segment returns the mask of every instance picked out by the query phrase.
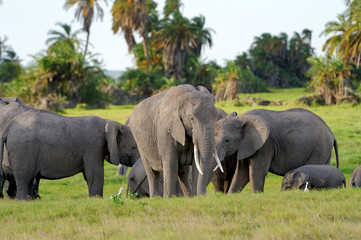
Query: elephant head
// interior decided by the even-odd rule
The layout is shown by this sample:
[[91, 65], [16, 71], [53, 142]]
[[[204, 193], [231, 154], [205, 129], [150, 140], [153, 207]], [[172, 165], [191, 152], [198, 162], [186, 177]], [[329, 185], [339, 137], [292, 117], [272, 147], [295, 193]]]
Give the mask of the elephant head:
[[181, 85], [183, 86], [174, 87], [168, 90], [167, 94], [163, 98], [160, 108], [160, 116], [162, 116], [161, 126], [165, 127], [174, 140], [183, 146], [185, 145], [187, 139], [193, 143], [194, 151], [195, 163], [200, 174], [198, 177], [197, 186], [197, 193], [202, 194], [206, 192], [206, 188], [208, 184], [208, 175], [211, 171], [212, 157], [215, 150], [214, 128], [218, 114], [214, 104], [215, 104], [215, 97], [209, 93], [207, 89], [201, 87], [197, 89], [189, 85]]
[[120, 163], [130, 167], [134, 165], [137, 160], [140, 156], [135, 140], [132, 134], [129, 126], [123, 125], [115, 121], [107, 120], [105, 127], [105, 133], [109, 155], [106, 160], [111, 163], [117, 165]]
[[[304, 189], [306, 182], [309, 182], [309, 175], [303, 172], [297, 171], [291, 171], [287, 173], [286, 174], [283, 179], [281, 191], [300, 188], [298, 189]], [[308, 188], [311, 188], [310, 183], [308, 184]]]
[[128, 198], [128, 193], [133, 194], [138, 193], [137, 197], [149, 197], [149, 187], [146, 172], [143, 164], [141, 158], [139, 158], [135, 164], [133, 166], [129, 172], [128, 176], [127, 185], [127, 191], [126, 195]]
[[240, 115], [238, 117], [236, 113], [230, 113], [227, 117], [220, 120], [216, 123], [215, 137], [216, 141], [217, 151], [222, 162], [226, 157], [237, 153], [237, 159], [242, 160], [252, 156], [258, 150], [262, 147], [268, 138], [270, 131], [266, 123], [262, 117], [254, 115]]

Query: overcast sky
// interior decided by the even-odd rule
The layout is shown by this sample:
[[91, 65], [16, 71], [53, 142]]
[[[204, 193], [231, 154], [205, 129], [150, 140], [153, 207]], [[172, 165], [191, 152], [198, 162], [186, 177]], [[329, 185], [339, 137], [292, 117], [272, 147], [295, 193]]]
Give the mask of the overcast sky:
[[[234, 59], [236, 55], [248, 50], [255, 37], [267, 32], [277, 36], [284, 31], [290, 38], [295, 31], [299, 33], [306, 28], [313, 32], [312, 45], [316, 50], [316, 55], [323, 55], [322, 46], [326, 38], [319, 36], [328, 21], [336, 20], [338, 14], [342, 13], [346, 8], [343, 0], [221, 0], [182, 0], [183, 4], [182, 11], [185, 16], [189, 18], [201, 15], [206, 17], [206, 28], [210, 28], [215, 31], [212, 35], [214, 47], [205, 49], [202, 55], [204, 60], [215, 60], [219, 65], [224, 65], [225, 61]], [[47, 33], [51, 29], [60, 29], [55, 25], [57, 22], [72, 23], [73, 30], [78, 29], [82, 26], [73, 20], [75, 9], [65, 11], [63, 7], [65, 0], [2, 0], [0, 7], [0, 37], [2, 38], [6, 35], [9, 39], [7, 43], [11, 45], [22, 60], [22, 65], [27, 65], [31, 61], [31, 56], [47, 48], [45, 42], [48, 37]], [[127, 47], [123, 35], [113, 35], [111, 28], [111, 8], [113, 1], [108, 1], [108, 7], [103, 3], [105, 15], [103, 22], [97, 21], [92, 24], [90, 40], [92, 44], [90, 51], [94, 53], [99, 53], [107, 70], [124, 70], [128, 67], [134, 67], [133, 56], [127, 52]], [[158, 4], [158, 11], [162, 10], [165, 0], [155, 0]]]

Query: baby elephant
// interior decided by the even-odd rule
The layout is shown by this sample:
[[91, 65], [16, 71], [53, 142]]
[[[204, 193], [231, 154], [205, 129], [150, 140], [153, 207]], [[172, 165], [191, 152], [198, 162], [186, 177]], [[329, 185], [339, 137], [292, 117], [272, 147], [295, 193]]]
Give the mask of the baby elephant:
[[361, 185], [361, 166], [357, 168], [353, 171], [350, 181], [350, 186], [353, 187], [359, 187], [360, 189]]
[[306, 185], [306, 182], [308, 182], [307, 189], [321, 189], [338, 188], [342, 188], [342, 186], [346, 187], [346, 181], [344, 176], [340, 170], [333, 166], [329, 165], [305, 165], [295, 169], [287, 172], [282, 181], [282, 186], [281, 190], [295, 189], [299, 188], [300, 189], [305, 189]]

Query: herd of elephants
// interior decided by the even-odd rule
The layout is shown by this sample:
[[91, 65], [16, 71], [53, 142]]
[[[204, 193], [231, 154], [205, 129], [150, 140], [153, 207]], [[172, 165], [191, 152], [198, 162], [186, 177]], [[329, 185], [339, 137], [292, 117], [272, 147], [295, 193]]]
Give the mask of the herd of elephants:
[[[336, 138], [325, 122], [318, 116], [306, 109], [296, 108], [280, 111], [253, 109], [239, 116], [235, 112], [228, 114], [221, 109], [215, 107], [215, 98], [206, 88], [187, 85], [179, 85], [159, 93], [144, 100], [137, 105], [125, 124], [101, 118], [96, 116], [66, 117], [46, 110], [42, 110], [26, 105], [18, 98], [0, 98], [0, 197], [14, 198], [24, 200], [39, 198], [39, 179], [59, 179], [82, 173], [88, 186], [89, 196], [102, 196], [104, 180], [104, 159], [112, 164], [132, 167], [129, 173], [127, 192], [140, 196], [192, 196], [205, 194], [208, 185], [211, 181], [216, 191], [227, 193], [240, 192], [250, 182], [252, 192], [264, 192], [265, 176], [270, 172], [284, 177], [281, 189], [306, 189], [340, 188], [346, 186], [345, 178], [339, 169], [339, 158]], [[353, 173], [350, 182], [351, 186], [361, 187], [361, 168], [357, 168]], [[337, 168], [330, 165], [333, 148], [335, 152]]]

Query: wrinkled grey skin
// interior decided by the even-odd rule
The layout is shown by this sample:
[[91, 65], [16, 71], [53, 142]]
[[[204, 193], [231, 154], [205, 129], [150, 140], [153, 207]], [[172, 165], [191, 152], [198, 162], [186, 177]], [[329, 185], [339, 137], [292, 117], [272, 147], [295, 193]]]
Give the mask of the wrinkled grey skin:
[[[10, 121], [16, 116], [26, 111], [35, 109], [31, 107], [24, 104], [19, 98], [14, 97], [12, 98], [0, 98], [0, 136], [3, 134], [4, 130]], [[8, 198], [15, 198], [16, 194], [16, 186], [15, 179], [10, 168], [3, 168], [4, 172], [0, 172], [0, 198], [4, 197], [3, 193], [3, 189], [5, 185], [5, 193]], [[40, 198], [38, 190], [39, 183], [40, 179], [34, 179], [34, 187], [32, 193], [29, 195], [33, 198]], [[7, 162], [7, 154], [4, 157], [4, 162]]]
[[337, 166], [338, 168], [338, 152], [336, 139], [330, 129], [322, 119], [310, 111], [303, 109], [296, 108], [283, 111], [274, 111], [259, 109], [249, 111], [239, 116], [233, 113], [217, 122], [215, 131], [217, 150], [221, 161], [228, 156], [235, 155], [238, 161], [235, 167], [236, 171], [229, 188], [228, 193], [240, 192], [250, 181], [252, 192], [264, 192], [264, 187], [265, 177], [269, 171], [283, 177], [288, 171], [307, 164], [329, 164], [331, 159], [332, 148], [335, 147]]
[[306, 165], [286, 173], [284, 177], [282, 182], [282, 186], [281, 190], [301, 189], [304, 190], [306, 186], [306, 182], [308, 182], [307, 187], [309, 189], [322, 189], [339, 188], [346, 187], [346, 181], [344, 176], [340, 170], [333, 166], [329, 165]]
[[[130, 170], [129, 172], [128, 179], [127, 191], [127, 195], [128, 197], [128, 193], [133, 194], [137, 194], [137, 197], [148, 197], [150, 196], [149, 191], [149, 185], [145, 169], [143, 163], [141, 159], [139, 159]], [[159, 190], [161, 196], [163, 193], [163, 175], [161, 172], [159, 178], [160, 183]], [[178, 180], [177, 187], [177, 191], [176, 195], [179, 196], [183, 196], [183, 192], [181, 188], [180, 182]]]
[[361, 166], [357, 168], [353, 171], [353, 172], [350, 179], [350, 187], [356, 187], [360, 188], [361, 186]]
[[[80, 172], [82, 172], [88, 185], [89, 196], [103, 196], [104, 169], [104, 159], [113, 164], [117, 165], [120, 163], [127, 165], [133, 165], [139, 156], [136, 144], [129, 127], [121, 124], [117, 122], [104, 119], [95, 116], [75, 117], [67, 117], [44, 110], [30, 110], [15, 117], [7, 126], [2, 137], [1, 142], [0, 154], [2, 163], [3, 157], [7, 152], [9, 164], [4, 162], [5, 166], [10, 165], [15, 178], [17, 190], [16, 198], [20, 200], [28, 199], [28, 195], [32, 187], [32, 180], [36, 177], [47, 179], [58, 179], [72, 176]], [[5, 152], [3, 150], [4, 143], [6, 148]]]
[[170, 197], [177, 194], [177, 176], [181, 183], [182, 189], [186, 196], [190, 195], [191, 187], [189, 184], [186, 168], [193, 163], [193, 152], [194, 144], [198, 146], [199, 151], [200, 165], [204, 175], [199, 175], [197, 180], [197, 195], [205, 194], [207, 186], [209, 182], [209, 174], [211, 166], [213, 153], [215, 148], [214, 130], [217, 114], [214, 97], [203, 87], [197, 89], [190, 85], [180, 85], [161, 92], [139, 103], [130, 116], [129, 123], [137, 143], [146, 172], [149, 183], [150, 193], [150, 198], [159, 194], [159, 173], [163, 171], [164, 179], [164, 190], [163, 197]]

